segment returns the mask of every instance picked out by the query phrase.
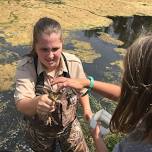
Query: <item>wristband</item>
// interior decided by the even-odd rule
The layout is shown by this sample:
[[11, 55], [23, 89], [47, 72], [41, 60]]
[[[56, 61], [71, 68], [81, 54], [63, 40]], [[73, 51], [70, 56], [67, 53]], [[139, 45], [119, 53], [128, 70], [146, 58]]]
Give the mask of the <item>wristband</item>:
[[88, 76], [88, 78], [90, 81], [90, 83], [88, 89], [85, 93], [81, 95], [82, 97], [86, 95], [91, 93], [91, 91], [94, 86], [94, 78], [92, 76]]
[[89, 81], [90, 79], [90, 84], [88, 90], [88, 92], [89, 94], [94, 86], [94, 78], [92, 76], [88, 76]]

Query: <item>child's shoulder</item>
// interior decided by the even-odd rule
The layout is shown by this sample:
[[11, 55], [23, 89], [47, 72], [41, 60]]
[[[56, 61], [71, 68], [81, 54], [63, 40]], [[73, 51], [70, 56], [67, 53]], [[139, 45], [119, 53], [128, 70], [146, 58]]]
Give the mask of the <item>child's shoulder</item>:
[[124, 138], [114, 147], [113, 152], [152, 152], [152, 144], [150, 143], [146, 143], [143, 141], [143, 137], [142, 133], [138, 131], [134, 131]]

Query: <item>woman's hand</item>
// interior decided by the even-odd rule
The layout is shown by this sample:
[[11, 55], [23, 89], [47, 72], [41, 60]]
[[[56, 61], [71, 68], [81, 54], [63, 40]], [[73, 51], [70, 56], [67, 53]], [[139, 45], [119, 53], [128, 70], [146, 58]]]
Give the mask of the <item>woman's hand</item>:
[[77, 79], [69, 78], [61, 77], [57, 77], [59, 78], [55, 78], [53, 81], [52, 85], [57, 84], [60, 89], [66, 87], [71, 87], [79, 91], [83, 89], [83, 88], [88, 86], [86, 85], [90, 83], [90, 81], [86, 79]]
[[53, 112], [55, 109], [55, 103], [51, 100], [49, 99], [47, 94], [43, 95], [42, 95], [37, 98], [37, 103], [36, 112], [39, 114], [45, 114], [49, 112]]

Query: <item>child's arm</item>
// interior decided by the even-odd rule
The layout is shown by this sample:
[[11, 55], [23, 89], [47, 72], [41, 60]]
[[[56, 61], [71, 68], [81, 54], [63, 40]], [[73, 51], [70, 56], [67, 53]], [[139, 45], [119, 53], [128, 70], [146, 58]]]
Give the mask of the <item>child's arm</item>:
[[[100, 81], [94, 81], [94, 85], [92, 89], [97, 92], [104, 96], [105, 97], [109, 98], [109, 99], [117, 101], [118, 100], [120, 96], [121, 90], [120, 86], [113, 84], [107, 83]], [[54, 80], [53, 84], [57, 84], [61, 86], [59, 87], [71, 87], [80, 91], [81, 90], [84, 88], [88, 88], [90, 85], [90, 80], [86, 79], [73, 79], [69, 78], [59, 77]]]
[[104, 142], [101, 136], [100, 131], [100, 126], [98, 125], [96, 125], [96, 128], [92, 129], [91, 128], [91, 133], [95, 144], [96, 150], [98, 152], [108, 152], [108, 151]]

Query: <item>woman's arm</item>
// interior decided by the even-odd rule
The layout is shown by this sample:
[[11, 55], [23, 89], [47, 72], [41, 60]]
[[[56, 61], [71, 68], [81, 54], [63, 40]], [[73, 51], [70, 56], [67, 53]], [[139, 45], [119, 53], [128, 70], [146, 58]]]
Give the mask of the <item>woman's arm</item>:
[[26, 115], [30, 116], [34, 116], [37, 113], [46, 113], [50, 111], [54, 111], [55, 108], [52, 101], [49, 99], [47, 94], [39, 96], [37, 96], [32, 99], [30, 98], [24, 98], [16, 102], [16, 106], [18, 110], [19, 111]]
[[25, 98], [18, 101], [16, 103], [17, 110], [26, 115], [31, 116], [35, 115], [36, 113], [37, 101], [37, 97], [36, 97], [32, 99], [28, 98]]
[[92, 113], [91, 106], [90, 108], [89, 96], [87, 95], [83, 97], [80, 97], [80, 103], [83, 109], [83, 113], [85, 120], [90, 121], [90, 119], [91, 119], [93, 114]]

